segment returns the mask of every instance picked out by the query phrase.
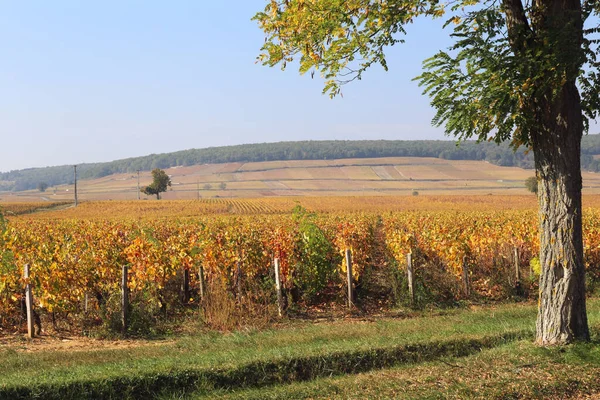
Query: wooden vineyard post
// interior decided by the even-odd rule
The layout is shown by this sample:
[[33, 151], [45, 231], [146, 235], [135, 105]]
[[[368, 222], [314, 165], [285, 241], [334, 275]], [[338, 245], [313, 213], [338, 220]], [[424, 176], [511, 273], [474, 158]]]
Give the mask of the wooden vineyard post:
[[204, 279], [204, 273], [203, 266], [202, 263], [199, 267], [198, 275], [199, 285], [199, 291], [200, 301], [201, 303], [204, 299], [205, 294]]
[[410, 302], [411, 306], [414, 305], [414, 276], [413, 272], [412, 253], [408, 253], [407, 256], [407, 274], [408, 286]]
[[516, 294], [519, 295], [519, 296], [523, 294], [520, 279], [521, 281], [520, 272], [520, 268], [519, 251], [517, 247], [514, 247], [514, 251], [515, 275], [515, 284]]
[[462, 262], [463, 276], [462, 274], [463, 282], [463, 287], [464, 295], [467, 297], [471, 296], [470, 295], [470, 290], [469, 273], [467, 261], [467, 257], [465, 256], [464, 255]]
[[[28, 337], [33, 339], [34, 335], [34, 326], [33, 303], [33, 298], [31, 284], [27, 281], [25, 289], [25, 299], [27, 319], [27, 323]], [[29, 264], [25, 264], [23, 277], [28, 280], [30, 276], [30, 268]]]
[[516, 285], [518, 286], [520, 283], [520, 269], [519, 256], [519, 252], [517, 247], [514, 247], [514, 255], [515, 271]]
[[182, 300], [183, 304], [187, 304], [188, 303], [190, 298], [189, 283], [189, 269], [187, 268], [183, 268], [183, 272], [182, 293]]
[[128, 278], [128, 267], [123, 265], [122, 270], [122, 279], [121, 286], [122, 302], [121, 307], [122, 305], [122, 334], [126, 334], [128, 326], [128, 310], [129, 306], [128, 289], [128, 284], [127, 286]]
[[283, 301], [281, 281], [280, 272], [280, 268], [279, 259], [274, 257], [275, 286], [276, 286], [277, 301], [278, 307], [278, 313], [279, 317], [283, 317]]
[[345, 253], [347, 268], [347, 275], [348, 297], [348, 308], [351, 309], [353, 304], [353, 286], [352, 279], [353, 281], [352, 270], [352, 259], [351, 250], [346, 248]]
[[237, 264], [237, 289], [238, 301], [241, 301], [241, 295], [242, 297], [241, 291], [242, 293], [241, 282], [241, 263], [238, 259]]

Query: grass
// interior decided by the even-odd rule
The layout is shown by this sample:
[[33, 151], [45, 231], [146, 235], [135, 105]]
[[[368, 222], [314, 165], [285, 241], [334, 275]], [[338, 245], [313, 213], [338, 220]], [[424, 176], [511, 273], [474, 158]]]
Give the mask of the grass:
[[544, 349], [534, 346], [530, 340], [521, 340], [461, 358], [436, 360], [419, 364], [410, 364], [353, 375], [326, 378], [313, 381], [235, 391], [220, 390], [209, 393], [199, 392], [185, 396], [179, 395], [163, 395], [164, 399], [182, 397], [193, 399], [215, 398], [222, 399], [293, 399], [316, 398], [339, 399], [385, 399], [389, 398], [406, 399], [562, 399], [574, 396], [591, 396], [600, 394], [600, 343], [576, 344], [562, 350], [556, 348]]
[[[476, 396], [476, 391], [506, 393], [508, 381], [520, 385], [509, 372], [517, 367], [523, 372], [524, 382], [529, 382], [527, 376], [551, 376], [554, 370], [560, 377], [569, 375], [559, 371], [592, 371], [598, 377], [600, 354], [597, 342], [568, 347], [566, 351], [538, 349], [532, 345], [535, 305], [511, 304], [470, 310], [453, 310], [403, 319], [383, 318], [367, 321], [345, 320], [323, 323], [291, 322], [273, 330], [224, 334], [202, 332], [151, 345], [108, 350], [70, 351], [24, 351], [14, 347], [0, 349], [0, 398], [78, 398], [82, 397], [111, 398], [143, 398], [161, 391], [164, 398], [190, 397], [259, 398], [312, 398], [397, 397], [407, 384], [416, 397], [433, 397], [450, 391], [460, 398]], [[600, 300], [589, 302], [589, 319], [597, 329], [600, 322]], [[491, 377], [483, 379], [482, 370]], [[577, 388], [588, 383], [583, 379]], [[574, 383], [564, 382], [567, 388]]]

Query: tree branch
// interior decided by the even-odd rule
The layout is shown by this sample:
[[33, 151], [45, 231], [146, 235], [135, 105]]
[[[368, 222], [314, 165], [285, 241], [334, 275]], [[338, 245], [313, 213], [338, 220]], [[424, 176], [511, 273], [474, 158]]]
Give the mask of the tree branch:
[[509, 42], [512, 49], [516, 54], [522, 53], [526, 49], [527, 36], [532, 33], [523, 5], [521, 0], [502, 0], [502, 4], [505, 11]]

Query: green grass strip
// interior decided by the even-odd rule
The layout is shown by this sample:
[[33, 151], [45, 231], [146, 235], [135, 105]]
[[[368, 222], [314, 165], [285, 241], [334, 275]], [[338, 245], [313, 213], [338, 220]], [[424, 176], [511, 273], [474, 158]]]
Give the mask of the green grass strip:
[[[529, 399], [560, 400], [568, 398], [588, 399], [600, 397], [600, 337], [597, 333], [591, 342], [573, 344], [566, 346], [545, 348], [536, 346], [530, 338], [509, 343], [459, 358], [441, 358], [416, 364], [400, 364], [388, 368], [376, 369], [362, 373], [331, 376], [308, 381], [254, 388], [191, 393], [187, 392], [164, 394], [160, 399], [219, 399], [223, 400], [314, 399], [400, 399]], [[594, 332], [599, 332], [600, 325], [594, 325]]]
[[319, 378], [347, 374], [354, 374], [393, 366], [406, 363], [417, 363], [430, 361], [445, 357], [464, 357], [475, 353], [530, 336], [529, 331], [518, 331], [495, 336], [489, 336], [478, 339], [461, 339], [356, 351], [336, 352], [322, 355], [290, 358], [273, 361], [258, 361], [227, 369], [185, 369], [96, 380], [92, 377], [75, 381], [46, 384], [0, 388], [0, 399], [79, 399], [84, 398], [107, 399], [145, 399], [169, 392], [208, 392], [220, 389], [230, 390], [313, 380]]

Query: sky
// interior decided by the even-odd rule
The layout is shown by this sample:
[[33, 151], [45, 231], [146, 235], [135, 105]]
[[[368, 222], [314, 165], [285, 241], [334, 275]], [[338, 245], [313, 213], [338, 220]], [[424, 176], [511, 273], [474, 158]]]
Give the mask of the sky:
[[413, 78], [420, 73], [423, 60], [449, 45], [448, 33], [441, 30], [442, 22], [418, 21], [407, 28], [406, 43], [387, 49], [388, 73], [377, 65], [365, 73], [362, 80], [344, 86], [343, 95], [332, 100], [322, 93], [323, 82], [319, 77], [301, 76], [295, 68], [285, 69], [264, 67], [255, 62], [265, 36], [251, 17], [268, 3], [264, 0], [190, 1], [127, 0], [94, 2], [75, 0], [38, 0], [22, 1], [0, 0], [0, 171], [34, 167], [108, 161], [131, 157], [189, 149], [252, 143], [299, 140], [422, 139], [446, 139], [442, 129], [430, 126], [434, 111]]

